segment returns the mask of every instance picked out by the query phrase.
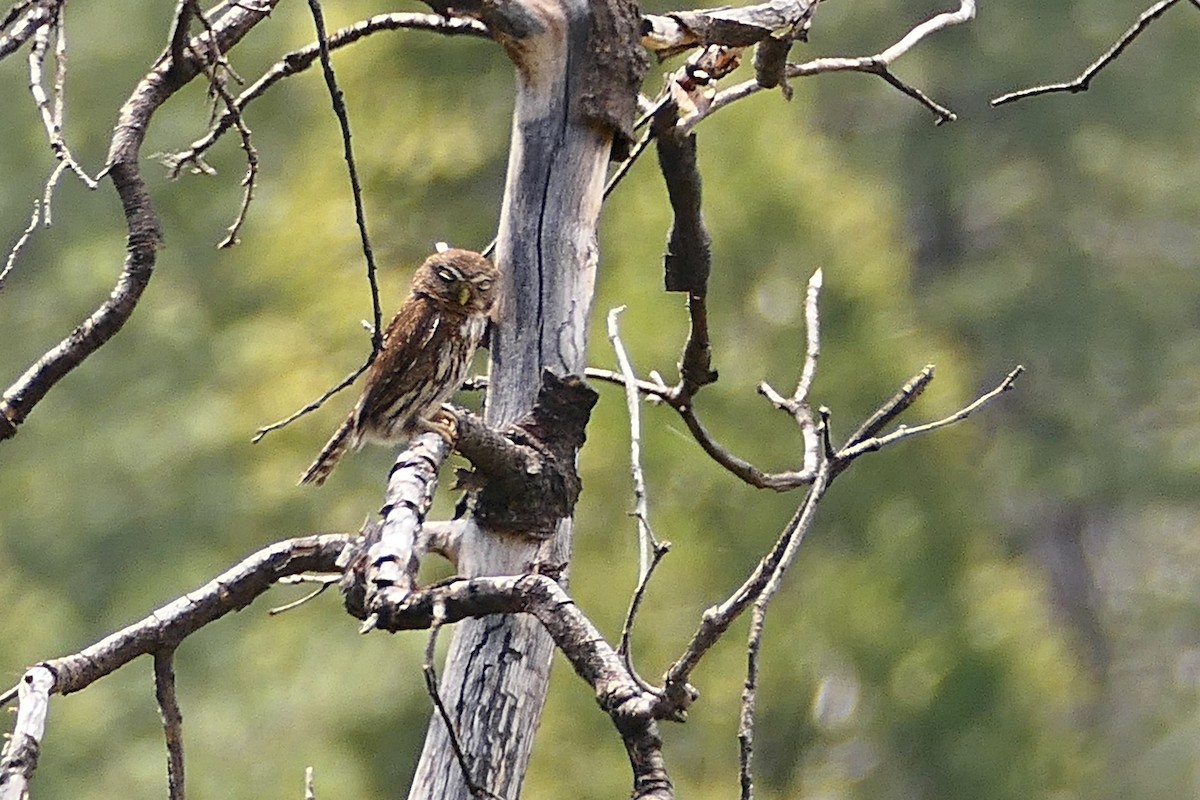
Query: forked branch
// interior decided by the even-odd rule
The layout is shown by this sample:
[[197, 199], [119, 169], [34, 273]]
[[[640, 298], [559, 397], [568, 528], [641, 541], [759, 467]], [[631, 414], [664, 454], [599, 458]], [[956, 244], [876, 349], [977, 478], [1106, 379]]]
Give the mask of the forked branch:
[[[957, 10], [936, 15], [911, 29], [906, 35], [886, 49], [874, 55], [854, 57], [824, 57], [797, 64], [788, 64], [784, 73], [787, 78], [797, 78], [833, 72], [861, 72], [877, 75], [930, 110], [934, 114], [936, 125], [955, 120], [956, 115], [895, 75], [891, 70], [891, 65], [927, 37], [932, 34], [973, 19], [976, 12], [976, 0], [961, 0]], [[690, 131], [705, 118], [725, 107], [769, 87], [756, 78], [718, 92], [693, 115], [680, 119], [678, 126], [682, 132]]]
[[[117, 283], [109, 297], [67, 337], [45, 354], [4, 391], [0, 403], [0, 441], [13, 437], [28, 415], [53, 386], [118, 332], [132, 314], [152, 276], [162, 239], [160, 221], [140, 172], [139, 158], [144, 136], [158, 107], [201, 72], [210, 53], [224, 53], [270, 13], [276, 0], [266, 0], [258, 5], [231, 4], [210, 21], [209, 30], [190, 39], [182, 64], [174, 60], [169, 47], [144, 77], [123, 106], [109, 148], [107, 163], [102, 173], [110, 177], [122, 201], [128, 232], [125, 261]], [[36, 19], [40, 5], [29, 10], [22, 20]], [[26, 24], [18, 20], [7, 36], [11, 36]], [[0, 38], [0, 56], [4, 56], [3, 42]], [[43, 15], [41, 25], [52, 24]]]

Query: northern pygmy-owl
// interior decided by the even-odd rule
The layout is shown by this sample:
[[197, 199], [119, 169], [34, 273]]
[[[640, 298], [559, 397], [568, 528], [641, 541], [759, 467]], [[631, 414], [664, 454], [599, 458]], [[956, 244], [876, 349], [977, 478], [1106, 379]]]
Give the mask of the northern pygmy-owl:
[[367, 373], [366, 383], [356, 406], [302, 476], [299, 482], [322, 484], [347, 449], [358, 449], [364, 441], [401, 444], [428, 427], [429, 418], [463, 383], [473, 355], [483, 337], [496, 296], [497, 270], [489, 260], [475, 252], [450, 248], [429, 257], [414, 274], [410, 293], [386, 329], [382, 349]]

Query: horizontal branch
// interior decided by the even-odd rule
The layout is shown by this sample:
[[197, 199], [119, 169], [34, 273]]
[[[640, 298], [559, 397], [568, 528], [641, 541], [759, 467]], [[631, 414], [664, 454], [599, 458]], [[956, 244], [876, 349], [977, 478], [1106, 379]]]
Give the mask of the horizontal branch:
[[[53, 693], [68, 694], [86, 687], [137, 657], [175, 646], [185, 638], [215, 620], [245, 607], [285, 576], [308, 572], [338, 571], [337, 558], [351, 539], [350, 535], [330, 534], [285, 540], [258, 551], [204, 585], [161, 607], [144, 619], [113, 634], [77, 653], [41, 662], [55, 677]], [[0, 696], [0, 706], [10, 701], [16, 693], [15, 689]]]
[[714, 45], [733, 47], [748, 47], [763, 41], [777, 32], [792, 29], [800, 30], [806, 25], [817, 4], [806, 0], [773, 0], [750, 6], [729, 7], [671, 12], [663, 15], [647, 14], [642, 17], [642, 45], [664, 58], [690, 48]]

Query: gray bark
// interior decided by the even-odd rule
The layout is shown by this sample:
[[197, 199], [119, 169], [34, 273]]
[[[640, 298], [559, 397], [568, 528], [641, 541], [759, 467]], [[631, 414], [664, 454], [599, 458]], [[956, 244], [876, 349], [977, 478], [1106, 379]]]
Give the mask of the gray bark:
[[[502, 275], [501, 316], [491, 341], [490, 379], [485, 418], [492, 426], [504, 427], [533, 408], [544, 367], [560, 375], [583, 374], [597, 260], [596, 231], [606, 165], [612, 144], [612, 129], [586, 121], [578, 108], [590, 25], [589, 8], [582, 0], [531, 3], [508, 21], [487, 20], [517, 64], [518, 92], [496, 259]], [[533, 617], [500, 615], [465, 621], [456, 626], [440, 690], [468, 759], [474, 781], [502, 798], [518, 797], [543, 705], [554, 646], [550, 637]], [[564, 518], [551, 538], [538, 539], [466, 526], [457, 569], [463, 577], [515, 574], [566, 565], [571, 550], [572, 521]], [[409, 798], [469, 798], [470, 794], [440, 718], [434, 714]]]

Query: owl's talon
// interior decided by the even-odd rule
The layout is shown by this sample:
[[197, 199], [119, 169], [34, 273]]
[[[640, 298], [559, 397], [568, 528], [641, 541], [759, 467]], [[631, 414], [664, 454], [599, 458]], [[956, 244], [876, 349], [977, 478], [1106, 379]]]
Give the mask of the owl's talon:
[[421, 420], [421, 426], [426, 430], [439, 434], [450, 448], [454, 448], [458, 435], [458, 422], [456, 413], [448, 406], [444, 406], [433, 413], [430, 418]]

